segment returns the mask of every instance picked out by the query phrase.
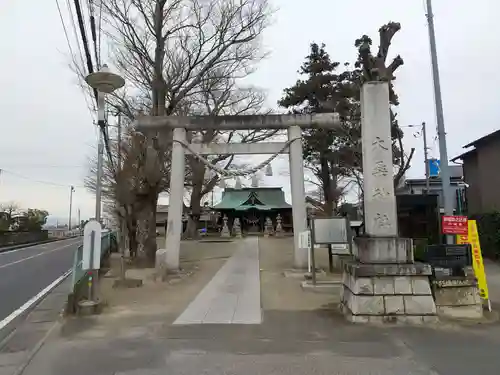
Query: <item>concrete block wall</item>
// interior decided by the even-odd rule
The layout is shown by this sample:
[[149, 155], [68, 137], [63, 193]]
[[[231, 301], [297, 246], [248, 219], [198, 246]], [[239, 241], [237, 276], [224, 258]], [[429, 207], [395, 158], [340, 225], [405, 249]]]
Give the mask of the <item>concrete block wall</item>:
[[454, 277], [450, 277], [443, 280], [435, 280], [432, 284], [438, 315], [449, 318], [468, 319], [481, 319], [483, 316], [483, 311], [482, 302], [477, 284], [474, 279], [470, 279]]
[[350, 321], [363, 323], [380, 322], [394, 322], [417, 323], [432, 322], [437, 320], [436, 313], [436, 307], [432, 294], [428, 276], [420, 275], [374, 276], [359, 277], [344, 271], [341, 294], [341, 309]]

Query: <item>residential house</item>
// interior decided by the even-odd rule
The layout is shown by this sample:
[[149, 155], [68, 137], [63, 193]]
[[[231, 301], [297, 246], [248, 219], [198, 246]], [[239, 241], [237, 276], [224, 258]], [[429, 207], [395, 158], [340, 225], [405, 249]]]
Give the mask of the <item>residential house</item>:
[[476, 214], [485, 213], [493, 211], [500, 211], [500, 129], [463, 146], [466, 149], [471, 148], [471, 149], [456, 157], [451, 161], [461, 160], [463, 167], [464, 181], [466, 185], [466, 196], [469, 214]]
[[[406, 179], [396, 190], [396, 195], [421, 195], [425, 194], [438, 196], [438, 203], [440, 207], [440, 212], [444, 213], [444, 204], [441, 178], [438, 176], [429, 177], [429, 189], [427, 189], [427, 182], [425, 178]], [[466, 185], [464, 184], [462, 166], [460, 165], [450, 165], [450, 184], [453, 191], [454, 201], [454, 212], [457, 214], [462, 213], [466, 211], [466, 201], [463, 193]]]

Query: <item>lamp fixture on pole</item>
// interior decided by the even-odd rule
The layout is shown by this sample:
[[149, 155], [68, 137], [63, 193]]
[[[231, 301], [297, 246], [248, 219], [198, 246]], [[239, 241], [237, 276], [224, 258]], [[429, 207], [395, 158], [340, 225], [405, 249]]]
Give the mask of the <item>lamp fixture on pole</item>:
[[92, 87], [103, 93], [108, 94], [124, 86], [125, 81], [120, 75], [110, 72], [108, 67], [105, 63], [100, 70], [96, 72], [90, 74], [86, 76], [85, 81]]

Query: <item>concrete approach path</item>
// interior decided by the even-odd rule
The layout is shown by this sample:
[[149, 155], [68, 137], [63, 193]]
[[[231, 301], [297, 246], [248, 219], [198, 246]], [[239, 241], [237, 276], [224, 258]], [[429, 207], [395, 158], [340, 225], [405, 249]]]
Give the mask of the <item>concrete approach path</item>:
[[[389, 326], [379, 327], [348, 324], [338, 312], [338, 295], [306, 291], [300, 287], [300, 279], [283, 277], [283, 270], [290, 266], [293, 256], [292, 239], [259, 239], [258, 264], [254, 257], [254, 239], [223, 244], [205, 244], [192, 242], [181, 249], [181, 264], [187, 276], [161, 283], [144, 277], [144, 286], [140, 289], [113, 291], [107, 309], [102, 315], [83, 319], [68, 319], [54, 328], [29, 363], [19, 373], [17, 365], [22, 352], [0, 352], [0, 375], [168, 375], [204, 374], [209, 375], [253, 375], [257, 374], [290, 375], [302, 374], [327, 375], [474, 375], [498, 375], [500, 367], [500, 323], [472, 324], [443, 322], [434, 326]], [[220, 304], [216, 317], [236, 315], [239, 305], [233, 301], [244, 294], [253, 308], [255, 281], [251, 281], [257, 263], [260, 268], [260, 297], [262, 312], [261, 324], [228, 324], [229, 318], [222, 323], [210, 323], [215, 300]], [[217, 287], [223, 279], [231, 286], [228, 291]], [[187, 324], [177, 324], [189, 313], [192, 317]], [[491, 282], [492, 295], [497, 295], [497, 282]], [[326, 258], [319, 266], [325, 269], [328, 265]], [[500, 275], [500, 269], [489, 267], [496, 274]], [[112, 279], [104, 278], [102, 282], [111, 284]], [[133, 270], [132, 277], [143, 271]], [[204, 300], [209, 306], [199, 307]], [[222, 301], [223, 296], [232, 302]]]
[[190, 304], [184, 312], [174, 321], [173, 325], [202, 324], [260, 324], [262, 320], [260, 297], [259, 245], [257, 237], [250, 237], [235, 243], [237, 247], [233, 256], [226, 262], [209, 283]]

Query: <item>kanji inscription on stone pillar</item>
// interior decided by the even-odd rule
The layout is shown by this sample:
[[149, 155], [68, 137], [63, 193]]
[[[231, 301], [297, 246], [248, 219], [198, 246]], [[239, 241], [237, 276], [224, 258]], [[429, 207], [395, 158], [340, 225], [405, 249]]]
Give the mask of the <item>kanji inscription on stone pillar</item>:
[[391, 127], [389, 97], [389, 88], [387, 82], [368, 82], [363, 85], [361, 98], [362, 102], [362, 140], [364, 187], [364, 217], [366, 234], [371, 236], [386, 237], [398, 236], [397, 225], [396, 202], [393, 181], [393, 160], [391, 136]]

